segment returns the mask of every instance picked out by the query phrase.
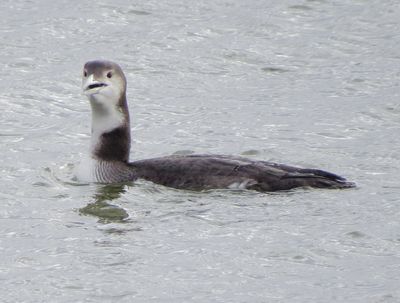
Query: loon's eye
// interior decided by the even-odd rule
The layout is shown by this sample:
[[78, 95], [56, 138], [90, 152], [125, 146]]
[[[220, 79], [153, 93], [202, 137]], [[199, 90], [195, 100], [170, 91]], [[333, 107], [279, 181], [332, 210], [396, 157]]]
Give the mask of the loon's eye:
[[87, 71], [85, 70], [83, 74], [84, 74], [84, 77], [87, 77]]
[[111, 78], [112, 76], [112, 72], [111, 71], [107, 73], [107, 78]]

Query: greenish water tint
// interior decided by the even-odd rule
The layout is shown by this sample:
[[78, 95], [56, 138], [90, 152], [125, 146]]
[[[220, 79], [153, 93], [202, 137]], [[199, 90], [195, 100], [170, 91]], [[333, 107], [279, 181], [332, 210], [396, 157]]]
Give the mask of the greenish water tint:
[[79, 212], [84, 215], [91, 215], [99, 218], [101, 223], [118, 222], [122, 222], [129, 217], [127, 211], [120, 207], [109, 203], [113, 200], [120, 198], [122, 194], [126, 192], [123, 185], [105, 185], [99, 189], [98, 193], [94, 195], [95, 202], [89, 204], [84, 207], [79, 209]]

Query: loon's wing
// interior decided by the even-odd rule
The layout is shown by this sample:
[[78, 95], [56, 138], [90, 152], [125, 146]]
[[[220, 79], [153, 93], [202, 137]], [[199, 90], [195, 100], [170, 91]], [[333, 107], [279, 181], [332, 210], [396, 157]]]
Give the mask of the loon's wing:
[[156, 183], [175, 188], [183, 189], [202, 190], [206, 189], [227, 188], [252, 189], [260, 191], [266, 191], [285, 190], [297, 187], [342, 188], [354, 187], [354, 183], [348, 182], [343, 178], [325, 171], [313, 169], [307, 169], [263, 161], [258, 161], [240, 157], [235, 157], [219, 155], [174, 155], [170, 156], [136, 161], [128, 164], [138, 177]]

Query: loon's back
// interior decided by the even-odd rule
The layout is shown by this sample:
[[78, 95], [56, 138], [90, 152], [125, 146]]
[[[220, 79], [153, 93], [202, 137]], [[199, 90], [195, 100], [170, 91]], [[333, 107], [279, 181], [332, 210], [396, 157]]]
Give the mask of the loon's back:
[[208, 189], [227, 188], [250, 189], [261, 191], [267, 191], [286, 190], [298, 187], [339, 188], [345, 188], [354, 187], [354, 183], [346, 181], [343, 177], [324, 171], [315, 169], [307, 169], [263, 161], [252, 160], [247, 158], [226, 156], [222, 155], [171, 155], [173, 156], [162, 157], [136, 161], [128, 164], [134, 170], [137, 177], [170, 187], [181, 189], [201, 190]]

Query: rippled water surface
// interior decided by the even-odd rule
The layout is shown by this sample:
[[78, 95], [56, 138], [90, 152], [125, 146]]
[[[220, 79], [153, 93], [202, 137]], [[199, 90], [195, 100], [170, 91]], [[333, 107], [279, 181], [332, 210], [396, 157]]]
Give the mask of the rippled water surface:
[[[236, 1], [144, 1], [102, 0], [96, 1], [2, 0], [0, 4], [0, 106], [1, 112], [0, 159], [0, 302], [400, 302], [400, 180], [400, 109], [399, 105], [400, 45], [400, 7], [397, 1], [360, 0]], [[133, 138], [132, 159], [186, 152], [231, 154], [324, 169], [339, 173], [357, 182], [359, 188], [348, 190], [297, 190], [273, 194], [223, 190], [204, 192], [179, 191], [144, 182], [118, 186], [77, 184], [73, 179], [72, 168], [88, 151], [90, 120], [89, 104], [80, 92], [80, 77], [83, 63], [94, 58], [106, 58], [120, 63], [127, 75]]]

